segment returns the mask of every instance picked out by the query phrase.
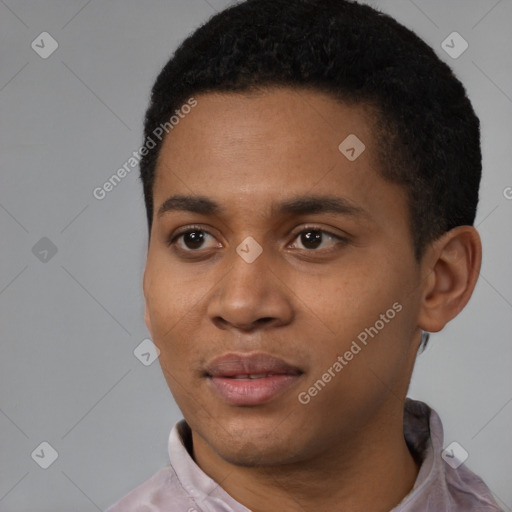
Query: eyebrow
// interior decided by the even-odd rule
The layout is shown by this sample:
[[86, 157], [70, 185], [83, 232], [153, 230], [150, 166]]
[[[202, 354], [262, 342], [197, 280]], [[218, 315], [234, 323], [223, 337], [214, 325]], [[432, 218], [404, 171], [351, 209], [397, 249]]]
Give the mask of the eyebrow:
[[160, 217], [166, 213], [172, 211], [188, 211], [194, 213], [206, 215], [212, 215], [221, 213], [222, 209], [217, 203], [207, 197], [201, 196], [174, 195], [165, 200], [159, 208], [157, 216]]
[[[355, 205], [345, 198], [332, 196], [313, 196], [309, 195], [295, 197], [281, 202], [272, 204], [270, 212], [274, 215], [297, 215], [327, 213], [332, 213], [357, 217], [370, 217], [363, 208]], [[174, 195], [164, 201], [158, 210], [157, 216], [160, 218], [166, 213], [172, 211], [185, 211], [205, 215], [220, 215], [226, 211], [216, 202], [204, 196]]]

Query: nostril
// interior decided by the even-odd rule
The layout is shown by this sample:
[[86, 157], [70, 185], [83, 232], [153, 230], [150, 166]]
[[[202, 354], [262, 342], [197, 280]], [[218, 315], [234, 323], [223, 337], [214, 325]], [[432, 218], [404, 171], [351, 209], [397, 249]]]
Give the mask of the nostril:
[[250, 322], [246, 323], [230, 321], [227, 320], [221, 316], [217, 316], [211, 319], [215, 326], [220, 329], [227, 329], [232, 326], [245, 331], [252, 331], [255, 329], [268, 326], [277, 320], [275, 317], [262, 317]]
[[223, 318], [221, 316], [217, 316], [213, 318], [212, 321], [216, 327], [221, 329], [225, 329], [227, 328], [229, 323]]

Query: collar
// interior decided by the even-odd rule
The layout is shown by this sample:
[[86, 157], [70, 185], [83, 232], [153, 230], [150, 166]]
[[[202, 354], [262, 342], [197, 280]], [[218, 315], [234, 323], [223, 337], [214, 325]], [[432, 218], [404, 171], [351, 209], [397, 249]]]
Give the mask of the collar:
[[169, 436], [168, 449], [171, 464], [181, 485], [187, 492], [205, 512], [252, 512], [232, 498], [220, 485], [203, 472], [195, 462], [190, 454], [192, 445], [191, 429], [184, 419], [174, 425]]
[[[423, 402], [406, 399], [404, 406], [404, 437], [412, 455], [420, 465], [420, 469], [415, 484], [407, 496], [390, 512], [409, 512], [420, 510], [448, 510], [449, 494], [445, 488], [447, 480], [455, 477], [446, 474], [446, 465], [439, 455], [442, 450], [444, 438], [442, 423], [436, 412]], [[168, 448], [171, 464], [182, 487], [197, 503], [206, 512], [252, 512], [232, 498], [221, 486], [202, 471], [192, 458], [192, 438], [189, 426], [183, 418], [172, 428], [169, 438]], [[428, 505], [431, 496], [437, 496], [435, 501], [439, 504], [432, 509]], [[485, 510], [498, 510], [493, 508]]]

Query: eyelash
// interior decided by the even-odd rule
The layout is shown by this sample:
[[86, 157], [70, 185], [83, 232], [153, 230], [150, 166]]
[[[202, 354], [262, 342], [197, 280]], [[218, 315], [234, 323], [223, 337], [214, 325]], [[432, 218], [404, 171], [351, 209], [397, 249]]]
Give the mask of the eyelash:
[[181, 229], [177, 232], [170, 235], [168, 241], [168, 245], [171, 245], [175, 240], [184, 235], [193, 232], [201, 231], [210, 234], [208, 230], [205, 229], [199, 225], [190, 225]]
[[[318, 226], [311, 225], [307, 225], [293, 236], [293, 240], [295, 240], [304, 233], [311, 232], [318, 232], [325, 234], [338, 241], [336, 245], [345, 245], [349, 243], [349, 238], [338, 235]], [[172, 234], [167, 241], [167, 245], [170, 246], [174, 245], [179, 238], [189, 233], [198, 231], [213, 236], [210, 232], [199, 225], [190, 225], [176, 233]], [[333, 248], [327, 249], [298, 249], [309, 253], [316, 252], [329, 252], [333, 250]], [[203, 249], [186, 249], [181, 251], [191, 253], [198, 253]]]

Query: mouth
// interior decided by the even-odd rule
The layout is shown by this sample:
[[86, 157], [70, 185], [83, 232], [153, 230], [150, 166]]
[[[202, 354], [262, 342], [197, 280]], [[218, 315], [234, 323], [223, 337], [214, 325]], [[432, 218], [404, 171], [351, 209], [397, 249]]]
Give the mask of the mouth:
[[230, 353], [215, 359], [207, 366], [205, 375], [214, 393], [228, 404], [238, 406], [252, 406], [267, 403], [275, 399], [298, 381], [304, 372], [297, 367], [290, 364], [279, 358], [264, 353], [250, 354], [238, 354]]

